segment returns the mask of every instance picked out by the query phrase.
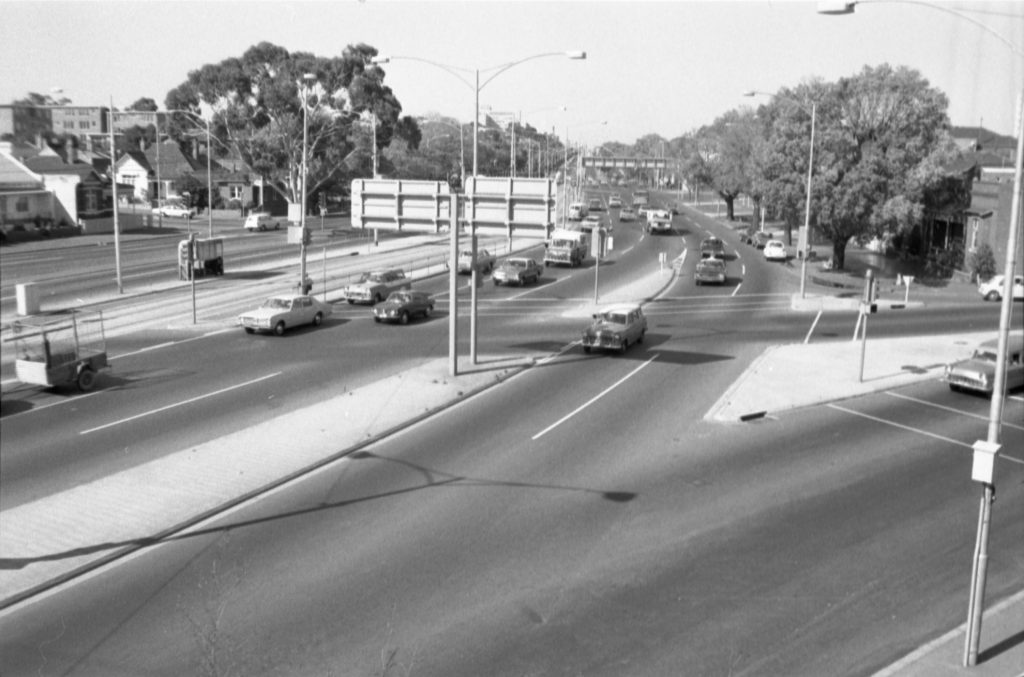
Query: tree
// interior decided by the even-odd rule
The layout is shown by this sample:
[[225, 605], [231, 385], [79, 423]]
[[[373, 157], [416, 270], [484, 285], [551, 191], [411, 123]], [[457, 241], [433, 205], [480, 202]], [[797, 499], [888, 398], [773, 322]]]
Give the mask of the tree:
[[938, 189], [940, 173], [928, 170], [927, 164], [943, 144], [949, 126], [946, 95], [934, 88], [915, 70], [884, 64], [875, 68], [866, 67], [857, 75], [841, 79], [818, 107], [821, 135], [815, 180], [812, 187], [813, 203], [822, 229], [832, 242], [834, 265], [841, 270], [844, 266], [845, 250], [849, 238], [880, 234], [886, 230], [903, 232], [920, 221], [926, 189]]
[[154, 112], [158, 110], [158, 105], [154, 99], [146, 97], [142, 97], [137, 100], [128, 107], [127, 110], [131, 111]]
[[[308, 195], [332, 184], [347, 181], [357, 169], [364, 171], [373, 149], [367, 140], [376, 128], [377, 150], [387, 147], [396, 133], [416, 145], [416, 121], [400, 118], [401, 106], [389, 87], [383, 84], [384, 72], [369, 61], [378, 51], [364, 44], [347, 47], [339, 57], [321, 57], [305, 52], [291, 52], [265, 41], [248, 49], [242, 56], [207, 65], [190, 73], [187, 80], [167, 94], [165, 102], [169, 109], [184, 109], [200, 115], [200, 103], [214, 110], [211, 132], [223, 145], [236, 150], [243, 160], [275, 190], [292, 203], [301, 202], [304, 111], [308, 119]], [[195, 129], [196, 121], [188, 116], [173, 113], [168, 128], [173, 138], [183, 139], [187, 129]], [[315, 76], [315, 83], [305, 83], [303, 76], [309, 72]]]

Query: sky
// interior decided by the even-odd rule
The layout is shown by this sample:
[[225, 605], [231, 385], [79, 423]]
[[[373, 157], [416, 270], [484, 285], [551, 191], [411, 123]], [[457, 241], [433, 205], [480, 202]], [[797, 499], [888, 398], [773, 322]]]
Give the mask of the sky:
[[[296, 51], [333, 57], [350, 44], [366, 43], [394, 60], [384, 66], [388, 83], [409, 115], [441, 114], [469, 122], [473, 119], [476, 71], [480, 73], [480, 108], [518, 114], [526, 124], [593, 146], [612, 141], [630, 144], [649, 133], [672, 139], [710, 123], [727, 111], [768, 102], [768, 97], [744, 98], [744, 91], [773, 92], [815, 79], [834, 81], [884, 63], [913, 68], [948, 97], [952, 125], [983, 126], [1000, 134], [1014, 134], [1017, 101], [1024, 88], [1024, 2], [955, 2], [904, 0], [864, 0], [848, 16], [818, 14], [819, 5], [836, 5], [834, 1], [589, 0], [585, 1], [483, 0], [457, 2], [379, 0], [225, 1], [0, 0], [0, 103], [59, 89], [75, 104], [125, 107], [144, 96], [163, 104], [167, 92], [185, 81], [190, 71], [241, 54], [263, 40]], [[586, 60], [570, 60], [563, 52], [585, 50]]]

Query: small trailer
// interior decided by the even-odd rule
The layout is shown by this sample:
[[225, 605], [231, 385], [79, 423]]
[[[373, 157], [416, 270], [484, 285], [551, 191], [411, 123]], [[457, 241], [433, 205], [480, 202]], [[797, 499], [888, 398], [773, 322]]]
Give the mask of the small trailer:
[[11, 324], [12, 340], [15, 346], [16, 376], [22, 383], [52, 387], [74, 384], [84, 393], [94, 389], [97, 372], [108, 367], [102, 311], [70, 310], [20, 318]]
[[193, 236], [190, 240], [180, 240], [178, 248], [178, 271], [180, 280], [189, 280], [208, 275], [219, 276], [224, 274], [223, 247], [223, 238], [200, 239]]

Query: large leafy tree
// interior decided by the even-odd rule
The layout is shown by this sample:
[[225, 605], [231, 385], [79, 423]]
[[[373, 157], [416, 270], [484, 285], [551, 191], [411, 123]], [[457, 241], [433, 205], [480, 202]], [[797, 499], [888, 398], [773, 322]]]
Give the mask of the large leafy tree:
[[712, 124], [697, 130], [695, 143], [696, 151], [684, 164], [684, 173], [699, 184], [712, 186], [725, 203], [729, 220], [733, 220], [735, 199], [744, 193], [753, 194], [751, 161], [761, 133], [753, 113], [749, 110], [741, 111], [732, 110], [717, 118]]
[[914, 69], [885, 65], [864, 68], [859, 74], [842, 79], [829, 91], [819, 107], [821, 126], [820, 160], [816, 160], [816, 179], [812, 185], [812, 207], [817, 213], [820, 226], [832, 242], [834, 263], [839, 269], [844, 266], [846, 244], [850, 238], [878, 234], [883, 231], [906, 232], [920, 222], [926, 200], [941, 202], [947, 175], [942, 168], [942, 158], [953, 152], [948, 141], [948, 100], [942, 92], [934, 88]]
[[[190, 73], [186, 81], [168, 93], [165, 103], [169, 109], [184, 109], [201, 116], [203, 106], [213, 111], [212, 132], [223, 147], [231, 148], [276, 191], [291, 202], [301, 202], [304, 113], [308, 116], [308, 195], [328, 186], [345, 183], [352, 175], [369, 175], [374, 150], [369, 142], [375, 130], [377, 150], [387, 147], [395, 134], [401, 135], [414, 147], [418, 142], [416, 121], [400, 116], [401, 106], [391, 89], [383, 84], [384, 72], [369, 61], [378, 51], [365, 44], [346, 47], [339, 57], [321, 57], [305, 52], [291, 52], [265, 41], [250, 48], [240, 57], [205, 66]], [[185, 115], [171, 114], [171, 135], [180, 137], [185, 129], [195, 129], [196, 121]], [[306, 83], [304, 74], [314, 74], [315, 82]], [[221, 152], [215, 142], [213, 152]]]

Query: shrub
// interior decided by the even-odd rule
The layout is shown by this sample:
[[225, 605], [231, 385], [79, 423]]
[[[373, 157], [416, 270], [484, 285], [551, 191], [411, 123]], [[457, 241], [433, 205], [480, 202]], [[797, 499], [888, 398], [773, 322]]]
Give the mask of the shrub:
[[997, 265], [992, 248], [986, 243], [982, 243], [971, 255], [969, 264], [972, 275], [978, 280], [987, 280], [996, 274], [997, 270]]
[[949, 278], [955, 270], [958, 270], [964, 261], [964, 252], [963, 243], [959, 241], [955, 241], [950, 243], [948, 247], [938, 251], [933, 257], [930, 257], [926, 264], [926, 272], [929, 276], [937, 278]]

